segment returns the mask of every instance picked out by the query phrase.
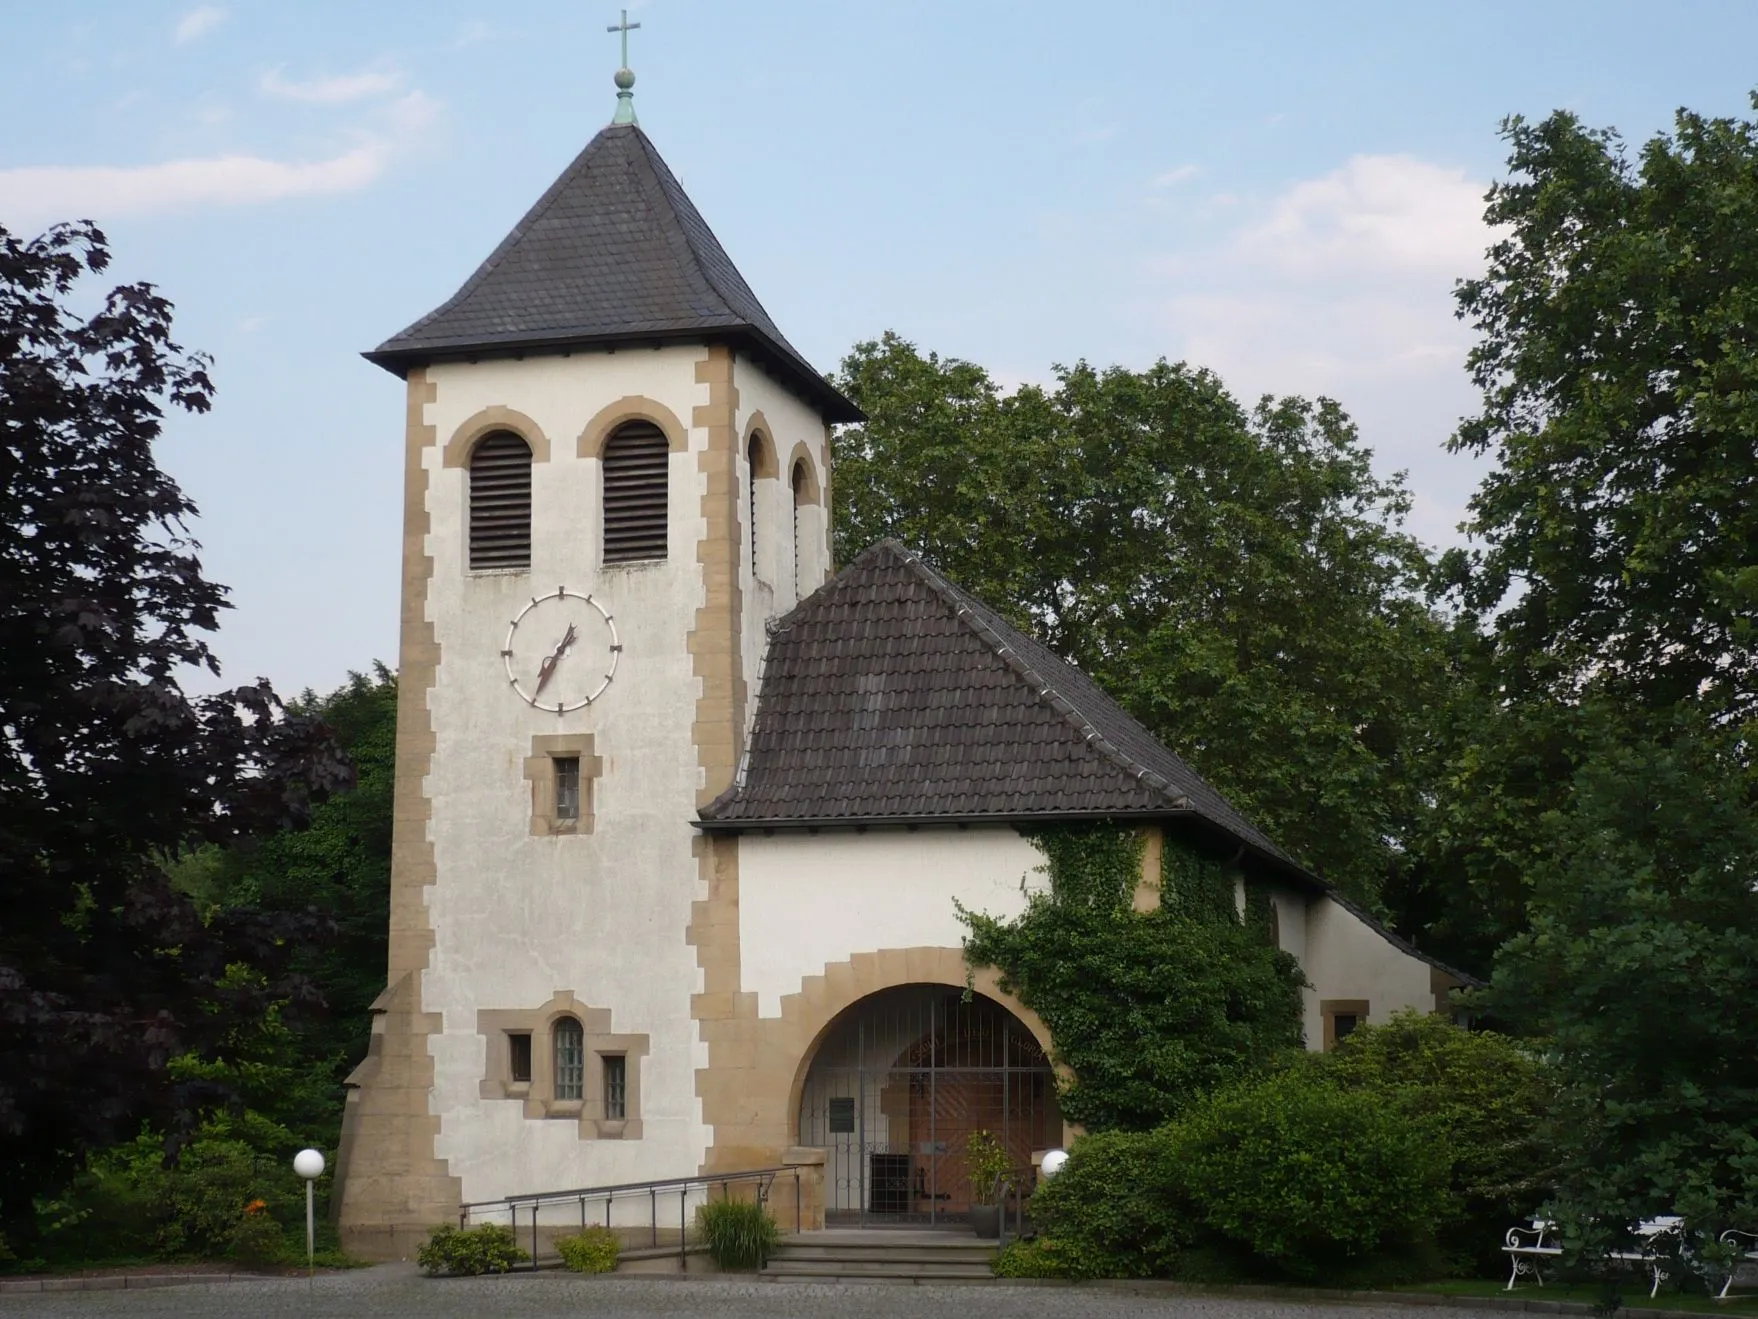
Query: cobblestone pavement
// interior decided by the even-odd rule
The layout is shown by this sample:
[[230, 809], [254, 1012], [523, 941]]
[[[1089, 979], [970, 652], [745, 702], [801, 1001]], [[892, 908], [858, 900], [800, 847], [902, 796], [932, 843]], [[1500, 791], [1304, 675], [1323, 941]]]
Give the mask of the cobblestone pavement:
[[[1343, 1306], [1145, 1293], [1110, 1288], [1018, 1285], [917, 1286], [862, 1283], [763, 1283], [748, 1279], [698, 1278], [584, 1278], [560, 1274], [484, 1279], [431, 1280], [420, 1277], [409, 1264], [396, 1264], [316, 1278], [213, 1283], [144, 1290], [0, 1295], [0, 1316], [128, 1316], [143, 1319], [230, 1319], [234, 1316], [271, 1319], [481, 1319], [486, 1316], [537, 1319], [578, 1319], [582, 1316], [676, 1316], [680, 1319], [744, 1319], [829, 1316], [833, 1319], [1131, 1319], [1138, 1316], [1186, 1319], [1337, 1319], [1351, 1315], [1410, 1313], [1391, 1307]], [[1480, 1319], [1492, 1312], [1447, 1308], [1446, 1319]]]

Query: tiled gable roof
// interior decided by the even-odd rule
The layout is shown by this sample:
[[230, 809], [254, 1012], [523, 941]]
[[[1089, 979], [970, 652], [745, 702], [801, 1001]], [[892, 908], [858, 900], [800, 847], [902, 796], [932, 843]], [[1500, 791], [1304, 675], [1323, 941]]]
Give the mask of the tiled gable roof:
[[452, 298], [365, 356], [397, 373], [438, 357], [685, 339], [722, 339], [746, 345], [833, 421], [860, 421], [861, 413], [817, 373], [782, 335], [645, 134], [634, 125], [612, 125], [595, 137]]
[[779, 622], [769, 644], [751, 739], [740, 783], [701, 811], [706, 827], [750, 827], [755, 825], [954, 821], [1195, 815], [1280, 867], [1305, 872], [1084, 675], [934, 571], [895, 541], [872, 547]]

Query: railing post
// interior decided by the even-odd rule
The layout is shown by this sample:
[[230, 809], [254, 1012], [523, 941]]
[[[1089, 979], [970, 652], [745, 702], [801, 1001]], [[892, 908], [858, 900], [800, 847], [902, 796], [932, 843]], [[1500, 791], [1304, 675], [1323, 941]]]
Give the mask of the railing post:
[[658, 1244], [657, 1231], [656, 1187], [649, 1186], [650, 1198], [650, 1212], [652, 1239], [651, 1246], [656, 1249]]
[[799, 1170], [796, 1165], [794, 1172], [796, 1220], [796, 1236], [802, 1231], [801, 1182]]
[[536, 1272], [538, 1268], [537, 1258], [538, 1254], [538, 1225], [540, 1201], [533, 1200], [532, 1227], [531, 1269]]
[[607, 1195], [605, 1209], [605, 1226], [608, 1230], [611, 1226], [611, 1207], [614, 1199], [614, 1195]]
[[680, 1240], [679, 1247], [680, 1269], [687, 1272], [686, 1236], [687, 1232], [686, 1218], [688, 1183], [686, 1182], [680, 1189]]

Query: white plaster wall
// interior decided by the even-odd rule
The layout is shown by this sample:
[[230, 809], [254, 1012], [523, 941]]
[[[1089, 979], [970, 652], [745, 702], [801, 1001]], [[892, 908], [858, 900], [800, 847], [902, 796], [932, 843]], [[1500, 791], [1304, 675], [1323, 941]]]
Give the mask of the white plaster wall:
[[1321, 896], [1311, 899], [1306, 908], [1304, 969], [1311, 988], [1304, 992], [1306, 1038], [1309, 1049], [1323, 1048], [1323, 1026], [1319, 1001], [1331, 999], [1366, 1000], [1369, 1005], [1368, 1022], [1379, 1023], [1406, 1007], [1431, 1012], [1435, 1004], [1430, 964], [1394, 946], [1381, 933], [1329, 897]]
[[739, 849], [740, 948], [743, 989], [757, 994], [760, 1016], [779, 1017], [781, 996], [800, 991], [804, 976], [822, 974], [827, 963], [846, 961], [854, 953], [896, 948], [960, 946], [965, 929], [956, 919], [955, 899], [971, 909], [1006, 918], [1024, 910], [1027, 892], [1047, 885], [1042, 854], [1010, 827], [935, 829], [809, 834], [743, 835]]
[[1307, 893], [1287, 887], [1273, 886], [1269, 894], [1277, 912], [1278, 945], [1284, 951], [1288, 952], [1304, 965], [1307, 954], [1307, 910], [1310, 899]]
[[[429, 1040], [436, 1067], [432, 1109], [442, 1118], [436, 1149], [472, 1201], [527, 1190], [610, 1183], [695, 1172], [709, 1141], [695, 1093], [695, 1069], [708, 1061], [689, 1008], [700, 974], [685, 935], [692, 900], [701, 896], [690, 823], [702, 774], [690, 736], [698, 688], [686, 642], [703, 595], [696, 558], [704, 478], [696, 468], [705, 433], [689, 431], [690, 451], [671, 455], [669, 558], [661, 564], [600, 568], [598, 462], [576, 457], [578, 435], [600, 407], [625, 395], [645, 395], [666, 404], [686, 427], [709, 391], [693, 378], [704, 348], [668, 348], [430, 367], [438, 395], [425, 411], [440, 444], [427, 454], [434, 574], [425, 611], [435, 626], [442, 657], [429, 703], [437, 744], [426, 786], [438, 875], [426, 898], [436, 943], [423, 979], [424, 1007], [443, 1016], [443, 1031]], [[476, 1026], [479, 1008], [535, 1009], [560, 989], [612, 1014], [614, 1031], [649, 1035], [649, 1053], [639, 1061], [642, 1140], [583, 1141], [573, 1120], [526, 1120], [520, 1101], [480, 1099], [486, 1045]], [[550, 459], [533, 468], [533, 569], [528, 573], [470, 573], [465, 556], [466, 472], [440, 466], [440, 449], [467, 418], [493, 404], [531, 416], [549, 440]], [[596, 595], [612, 609], [624, 647], [614, 684], [601, 701], [564, 717], [532, 710], [508, 690], [500, 654], [510, 618], [530, 596], [561, 584]], [[529, 836], [530, 792], [522, 767], [534, 733], [591, 732], [604, 769], [591, 787], [595, 832], [562, 838]]]

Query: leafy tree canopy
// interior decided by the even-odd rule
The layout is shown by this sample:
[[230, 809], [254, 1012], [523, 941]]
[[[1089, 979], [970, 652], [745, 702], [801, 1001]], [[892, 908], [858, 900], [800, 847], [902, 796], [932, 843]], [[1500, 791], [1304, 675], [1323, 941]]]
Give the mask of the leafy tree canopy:
[[855, 347], [836, 381], [871, 417], [836, 438], [836, 552], [845, 560], [879, 537], [899, 537], [1087, 671], [1284, 846], [1355, 896], [1377, 905], [1382, 879], [1423, 800], [1417, 773], [1424, 712], [1448, 683], [1443, 629], [1421, 601], [1428, 565], [1420, 546], [1398, 528], [1409, 502], [1400, 478], [1377, 479], [1353, 426], [1335, 403], [1266, 399], [1247, 411], [1207, 372], [1161, 362], [1142, 372], [1079, 365], [1058, 371], [1054, 387], [1027, 386], [1006, 397], [979, 365], [928, 355], [893, 334]]
[[1483, 411], [1460, 427], [1453, 447], [1494, 456], [1495, 467], [1470, 504], [1480, 552], [1450, 555], [1448, 572], [1474, 610], [1492, 612], [1501, 679], [1513, 697], [1542, 692], [1573, 699], [1591, 685], [1653, 710], [1687, 700], [1722, 717], [1751, 718], [1758, 710], [1758, 253], [1758, 123], [1679, 112], [1674, 135], [1654, 137], [1632, 158], [1615, 132], [1589, 129], [1565, 111], [1534, 125], [1516, 117], [1504, 123], [1512, 178], [1492, 189], [1485, 219], [1504, 228], [1484, 277], [1459, 286], [1459, 309], [1482, 336], [1468, 359]]
[[1485, 1002], [1499, 1016], [1551, 1042], [1564, 1086], [1555, 1119], [1562, 1205], [1576, 1222], [1630, 1223], [1653, 1214], [1679, 1212], [1708, 1227], [1750, 1222], [1758, 1212], [1758, 892], [1758, 822], [1748, 804], [1749, 785], [1738, 760], [1686, 715], [1639, 741], [1631, 740], [1622, 710], [1600, 719], [1565, 805], [1542, 822], [1550, 841], [1533, 876], [1530, 930], [1511, 941], [1499, 958]]
[[27, 242], [0, 229], [0, 743], [0, 1230], [20, 1246], [35, 1238], [34, 1196], [65, 1178], [87, 1151], [133, 1136], [144, 1120], [168, 1131], [189, 1130], [197, 1111], [219, 1096], [205, 1078], [172, 1076], [172, 1057], [222, 1057], [234, 1022], [279, 1001], [297, 1007], [312, 991], [289, 967], [294, 947], [318, 933], [317, 922], [228, 908], [204, 914], [170, 882], [164, 860], [198, 844], [231, 842], [303, 817], [312, 797], [345, 782], [345, 764], [314, 720], [285, 712], [266, 682], [198, 698], [183, 692], [178, 676], [191, 666], [218, 672], [205, 637], [215, 629], [225, 592], [205, 579], [185, 525], [196, 511], [152, 455], [166, 406], [205, 412], [212, 396], [205, 361], [171, 341], [171, 305], [148, 284], [119, 286], [86, 318], [71, 310], [80, 278], [108, 265], [105, 237], [91, 225], [70, 225]]

